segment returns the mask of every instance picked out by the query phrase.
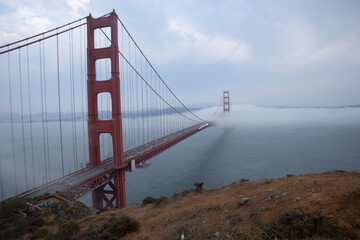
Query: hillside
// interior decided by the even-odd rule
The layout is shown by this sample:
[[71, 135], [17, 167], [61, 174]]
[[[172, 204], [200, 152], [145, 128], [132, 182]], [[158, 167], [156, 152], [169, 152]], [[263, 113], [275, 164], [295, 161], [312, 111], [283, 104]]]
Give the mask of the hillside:
[[[275, 237], [293, 239], [298, 238], [329, 239], [360, 239], [360, 173], [338, 171], [312, 175], [290, 176], [282, 178], [249, 182], [245, 180], [214, 190], [202, 190], [198, 187], [191, 191], [186, 191], [169, 199], [164, 198], [156, 199], [151, 203], [131, 206], [125, 209], [117, 210], [108, 210], [94, 216], [90, 216], [80, 222], [83, 231], [92, 225], [99, 224], [112, 217], [123, 216], [128, 216], [138, 221], [140, 226], [138, 231], [128, 235], [123, 239], [180, 239], [183, 233], [185, 239], [274, 239]], [[315, 238], [317, 235], [324, 238]]]
[[[42, 223], [37, 225], [27, 234], [23, 239], [135, 239], [139, 240], [152, 239], [317, 239], [360, 239], [360, 173], [338, 171], [319, 174], [311, 174], [250, 182], [245, 179], [227, 186], [218, 189], [208, 190], [202, 189], [201, 183], [196, 184], [195, 189], [185, 191], [170, 198], [163, 197], [159, 198], [146, 197], [141, 205], [135, 205], [122, 209], [112, 209], [100, 211], [81, 218], [76, 212], [77, 218], [70, 217], [45, 214]], [[66, 212], [74, 212], [74, 207]], [[6, 235], [1, 237], [9, 239]], [[2, 226], [5, 226], [2, 219]]]

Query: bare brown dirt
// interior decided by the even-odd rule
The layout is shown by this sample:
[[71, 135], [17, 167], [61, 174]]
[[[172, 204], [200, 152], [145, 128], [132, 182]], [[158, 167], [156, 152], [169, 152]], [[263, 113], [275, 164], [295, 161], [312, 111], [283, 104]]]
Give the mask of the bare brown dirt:
[[[343, 172], [339, 171], [319, 174], [311, 174], [296, 176], [290, 176], [271, 180], [251, 181], [243, 181], [213, 190], [201, 190], [197, 186], [197, 190], [185, 192], [169, 199], [164, 198], [160, 201], [142, 205], [134, 205], [124, 209], [117, 209], [107, 210], [95, 215], [90, 216], [80, 221], [81, 231], [86, 231], [90, 226], [100, 224], [112, 217], [127, 216], [137, 220], [140, 224], [139, 230], [124, 237], [123, 239], [180, 239], [183, 233], [186, 239], [261, 239], [267, 236], [264, 229], [272, 223], [276, 226], [279, 219], [287, 213], [296, 212], [315, 213], [325, 217], [334, 226], [339, 230], [342, 235], [334, 235], [331, 239], [360, 239], [360, 173], [354, 172]], [[327, 237], [314, 237], [306, 239], [330, 239]]]

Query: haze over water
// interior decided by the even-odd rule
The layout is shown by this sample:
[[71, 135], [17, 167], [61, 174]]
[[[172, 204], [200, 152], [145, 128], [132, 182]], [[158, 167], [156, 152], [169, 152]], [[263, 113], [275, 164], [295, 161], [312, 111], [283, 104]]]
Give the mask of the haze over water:
[[[137, 169], [126, 174], [126, 183], [127, 205], [139, 203], [147, 196], [171, 196], [186, 189], [192, 189], [194, 182], [204, 182], [204, 188], [210, 188], [219, 187], [245, 178], [252, 180], [281, 177], [291, 174], [317, 173], [336, 170], [360, 171], [360, 108], [356, 107], [336, 108], [269, 108], [250, 105], [232, 105], [230, 113], [220, 117], [212, 115], [218, 110], [213, 107], [194, 112], [204, 119], [216, 121], [216, 126], [210, 127], [190, 137], [150, 160], [149, 167]], [[2, 179], [4, 183], [4, 198], [10, 197], [15, 194], [13, 176], [11, 134], [9, 123], [1, 123], [0, 147], [2, 152], [1, 167]], [[52, 180], [62, 175], [58, 135], [58, 122], [49, 122], [50, 155], [51, 163], [50, 167]], [[44, 159], [41, 123], [33, 123], [34, 141], [35, 180], [37, 185], [41, 184], [44, 180]], [[25, 191], [24, 179], [22, 143], [20, 123], [15, 123], [15, 143], [18, 183], [18, 193]], [[71, 136], [72, 127], [70, 122], [65, 122], [63, 126], [64, 146], [65, 173], [72, 172], [74, 168]], [[82, 122], [78, 121], [78, 164], [79, 170], [88, 157], [87, 141], [85, 141], [86, 150], [82, 141]], [[31, 158], [27, 154], [29, 189], [33, 187]], [[91, 193], [80, 200], [91, 205]], [[25, 152], [30, 153], [29, 145]]]
[[[250, 105], [236, 105], [231, 108], [230, 114], [219, 120], [216, 125], [198, 133], [164, 152], [151, 160], [151, 167], [140, 169], [126, 175], [127, 205], [139, 202], [148, 195], [158, 197], [162, 195], [169, 196], [187, 189], [193, 189], [193, 182], [204, 182], [204, 188], [210, 188], [219, 187], [245, 178], [252, 180], [281, 177], [292, 174], [318, 173], [335, 170], [360, 171], [360, 108], [267, 108]], [[212, 118], [216, 108], [202, 109], [197, 113], [207, 119]]]

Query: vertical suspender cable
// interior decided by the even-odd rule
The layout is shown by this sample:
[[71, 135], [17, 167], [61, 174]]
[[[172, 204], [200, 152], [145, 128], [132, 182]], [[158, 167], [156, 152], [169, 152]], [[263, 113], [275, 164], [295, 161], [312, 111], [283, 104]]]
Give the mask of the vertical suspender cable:
[[57, 37], [57, 73], [58, 91], [58, 103], [59, 113], [60, 135], [60, 140], [61, 154], [62, 172], [62, 176], [66, 175], [65, 174], [64, 167], [63, 148], [62, 129], [62, 124], [61, 107], [61, 99], [60, 82], [60, 74], [59, 57], [59, 47], [58, 34]]
[[24, 168], [25, 178], [26, 190], [28, 190], [28, 186], [27, 171], [26, 155], [25, 142], [25, 136], [24, 123], [24, 119], [23, 102], [23, 98], [22, 83], [22, 79], [21, 56], [21, 50], [20, 48], [18, 53], [19, 61], [19, 73], [20, 87], [20, 91], [21, 113], [22, 131], [22, 137], [24, 162]]
[[43, 67], [42, 61], [43, 61], [42, 57], [41, 42], [39, 42], [39, 46], [40, 64], [40, 75], [41, 93], [41, 103], [42, 121], [42, 126], [43, 138], [44, 156], [45, 177], [46, 184], [48, 181], [48, 177], [47, 172], [48, 174], [47, 167], [47, 156], [46, 149], [45, 130], [45, 123], [44, 108], [44, 104], [43, 99], [44, 101], [43, 84], [43, 74], [42, 65]]
[[84, 99], [83, 80], [84, 82], [83, 74], [82, 55], [83, 51], [82, 40], [82, 34], [81, 27], [79, 28], [80, 38], [80, 48], [79, 46], [80, 54], [80, 72], [81, 80], [80, 78], [81, 88], [81, 102], [82, 120], [82, 128], [83, 146], [83, 154], [84, 158], [83, 159], [86, 166], [86, 157], [85, 138], [85, 125], [84, 106]]
[[[73, 152], [72, 150], [73, 155], [74, 167], [74, 171], [76, 171], [76, 165], [75, 152], [74, 133], [73, 114], [73, 106], [72, 84], [72, 66], [71, 61], [73, 60], [71, 57], [71, 43], [70, 45], [71, 39], [71, 33], [72, 32], [68, 31], [69, 35], [68, 36], [68, 43], [69, 69], [69, 76], [70, 98], [70, 102], [71, 120], [71, 126], [72, 140]], [[69, 30], [71, 28], [70, 24], [69, 26]]]
[[43, 71], [44, 89], [44, 96], [45, 102], [44, 100], [45, 106], [45, 119], [46, 133], [46, 137], [47, 155], [47, 169], [50, 182], [51, 180], [50, 161], [50, 153], [49, 146], [48, 127], [48, 120], [47, 101], [47, 90], [46, 79], [46, 75], [45, 54], [45, 41], [43, 41], [43, 63]]
[[[109, 106], [110, 102], [109, 98], [109, 94], [106, 94], [106, 118], [107, 120], [111, 119], [110, 116], [110, 108]], [[108, 157], [110, 157], [111, 150], [110, 141], [110, 134], [107, 134], [107, 141], [108, 153]], [[109, 79], [108, 69], [109, 70], [108, 62], [106, 59], [105, 64], [106, 81], [107, 80]]]
[[[86, 25], [82, 28], [84, 29], [83, 33], [83, 37], [84, 45], [83, 43], [84, 49], [83, 48], [84, 59], [86, 59], [86, 53], [87, 55], [86, 49], [87, 45], [86, 34]], [[86, 78], [85, 76], [85, 81], [87, 81], [87, 61], [84, 61], [84, 71]], [[88, 109], [88, 103], [89, 102], [85, 101], [85, 109]], [[86, 157], [85, 161], [88, 162], [90, 161], [87, 155], [84, 156]], [[87, 98], [87, 91], [84, 92], [85, 98], [86, 100]], [[85, 130], [84, 135], [88, 136], [88, 132], [86, 131]], [[87, 125], [87, 121], [84, 117], [83, 122], [85, 122]], [[85, 154], [88, 152], [86, 150]], [[87, 115], [89, 114], [87, 113], [86, 113]], [[86, 137], [85, 140], [87, 139]], [[85, 143], [84, 146], [85, 148]]]
[[14, 135], [14, 131], [13, 116], [12, 96], [11, 78], [10, 59], [10, 52], [8, 52], [8, 74], [9, 90], [9, 94], [10, 102], [9, 100], [10, 106], [11, 125], [12, 141], [12, 153], [13, 157], [14, 173], [15, 186], [16, 196], [18, 192], [17, 181], [17, 169], [15, 155]]
[[[138, 142], [137, 140], [137, 145], [138, 147], [141, 143], [140, 136], [140, 114], [139, 97], [139, 87], [138, 83], [139, 79], [137, 73], [136, 76], [136, 88], [135, 86], [136, 94], [136, 114], [137, 132], [137, 136]], [[136, 49], [134, 50], [135, 56], [135, 67], [137, 70], [137, 58]]]
[[33, 138], [32, 120], [32, 116], [31, 99], [30, 82], [29, 63], [29, 56], [28, 45], [27, 47], [27, 74], [28, 90], [29, 116], [30, 134], [31, 152], [32, 171], [33, 175], [33, 187], [37, 186], [36, 185], [35, 180], [35, 170], [34, 157]]
[[[145, 142], [145, 136], [144, 121], [144, 100], [143, 85], [143, 81], [141, 81], [141, 96], [142, 108], [141, 106], [142, 112], [142, 131], [143, 139], [142, 144], [146, 143]], [[142, 66], [142, 58], [140, 58], [141, 62], [141, 75], [143, 75]]]
[[[150, 92], [149, 97], [149, 109], [148, 109], [150, 117], [149, 121], [150, 129], [151, 129], [150, 134], [150, 140], [153, 140], [153, 134], [154, 136], [153, 129], [154, 131], [153, 120], [153, 103], [152, 99], [153, 101], [152, 94], [153, 94], [151, 90]], [[152, 73], [151, 69], [149, 75], [149, 81], [151, 87], [152, 85]]]
[[[112, 117], [110, 115], [110, 101], [109, 94], [110, 93], [106, 94], [107, 112], [107, 119], [111, 119]], [[111, 74], [109, 77], [109, 70], [112, 71], [109, 68], [109, 63], [109, 59], [106, 59], [105, 66], [106, 76], [106, 80], [110, 79], [111, 78]], [[111, 138], [110, 134], [107, 134], [108, 144], [108, 157], [110, 157], [111, 153]], [[106, 39], [104, 39], [104, 42], [106, 42]], [[122, 103], [121, 100], [120, 98], [120, 103]], [[120, 65], [119, 68], [120, 70]], [[106, 32], [106, 29], [105, 30]]]
[[[124, 149], [129, 150], [129, 149], [127, 145], [129, 142], [128, 137], [129, 139], [129, 133], [128, 129], [129, 129], [128, 125], [129, 121], [128, 122], [127, 105], [127, 78], [125, 78], [125, 71], [124, 60], [125, 59], [121, 58], [122, 74], [123, 77], [122, 77], [124, 92], [123, 98], [124, 100], [123, 105], [124, 103], [124, 107], [123, 111], [127, 114], [124, 114], [125, 120], [125, 129], [124, 134], [125, 132], [125, 136], [124, 140], [125, 144], [123, 144]], [[121, 28], [121, 47], [123, 54], [124, 52], [124, 43], [123, 32], [123, 28]]]
[[74, 134], [74, 139], [75, 153], [75, 157], [76, 167], [75, 169], [77, 172], [79, 164], [78, 163], [78, 154], [77, 139], [76, 112], [76, 106], [75, 84], [75, 80], [74, 71], [75, 73], [74, 66], [74, 47], [73, 34], [73, 30], [70, 31], [71, 35], [71, 59], [72, 69], [72, 95], [73, 103], [72, 101], [73, 109], [73, 116]]
[[[162, 106], [162, 101], [160, 97], [159, 96], [159, 105], [160, 113], [159, 111], [160, 121], [161, 132], [160, 137], [164, 136], [163, 135], [163, 121]], [[161, 96], [162, 95], [161, 91], [161, 87], [160, 78], [159, 80], [159, 86], [158, 84], [159, 90], [159, 95]]]
[[[104, 159], [105, 151], [104, 138], [104, 134], [100, 134], [101, 139], [100, 141], [102, 145], [100, 149], [101, 156], [100, 158]], [[100, 113], [101, 117], [101, 120], [105, 119], [104, 118], [103, 97], [103, 94], [99, 94], [98, 96], [100, 96], [100, 112], [98, 114]], [[102, 75], [102, 63], [100, 59], [99, 61], [99, 80], [103, 80]], [[98, 48], [101, 48], [101, 33], [99, 30], [98, 39], [98, 45], [97, 43]]]
[[[105, 110], [105, 116], [108, 121], [109, 117], [109, 98], [108, 94], [106, 94], [105, 99], [105, 108], [102, 110]], [[106, 134], [107, 146], [107, 153], [106, 157], [107, 159], [110, 155], [110, 134]], [[105, 71], [105, 79], [103, 80], [107, 80], [109, 79], [108, 68], [108, 59], [105, 59], [105, 63], [104, 61], [105, 67], [104, 65]], [[106, 46], [106, 39], [103, 35], [104, 41], [104, 46]], [[107, 31], [106, 27], [104, 30], [106, 36]], [[105, 149], [104, 150], [105, 152]]]
[[70, 95], [71, 113], [72, 133], [73, 150], [74, 166], [74, 171], [77, 171], [77, 151], [76, 146], [75, 135], [74, 112], [74, 102], [73, 87], [74, 89], [73, 81], [74, 83], [73, 77], [74, 79], [73, 70], [73, 66], [72, 41], [72, 31], [69, 31], [69, 70], [70, 78], [69, 76], [70, 84]]
[[[72, 154], [73, 152], [74, 167], [74, 171], [76, 171], [76, 163], [75, 150], [74, 131], [73, 112], [73, 104], [72, 85], [72, 63], [71, 63], [73, 59], [71, 57], [71, 31], [68, 31], [69, 35], [68, 36], [69, 58], [69, 74], [70, 98], [70, 103], [71, 117], [72, 141], [73, 149]], [[71, 27], [69, 24], [69, 28]]]
[[[148, 91], [149, 90], [148, 86], [144, 86], [146, 87], [146, 110], [147, 118], [146, 116], [147, 132], [147, 142], [151, 141], [150, 140], [149, 131], [149, 106]], [[148, 81], [148, 66], [146, 63], [146, 78]]]
[[3, 177], [2, 168], [2, 159], [0, 154], [0, 178], [1, 186], [0, 184], [1, 190], [1, 201], [5, 200], [4, 199], [3, 184], [3, 180], [2, 175]]
[[[131, 129], [131, 148], [133, 148], [135, 147], [134, 130], [133, 111], [134, 111], [133, 107], [132, 90], [132, 82], [133, 84], [132, 77], [132, 72], [130, 69], [130, 65], [129, 68], [129, 107], [130, 105], [129, 109], [131, 117], [130, 119]], [[128, 43], [129, 51], [129, 61], [131, 61], [131, 53], [130, 42], [130, 38]]]

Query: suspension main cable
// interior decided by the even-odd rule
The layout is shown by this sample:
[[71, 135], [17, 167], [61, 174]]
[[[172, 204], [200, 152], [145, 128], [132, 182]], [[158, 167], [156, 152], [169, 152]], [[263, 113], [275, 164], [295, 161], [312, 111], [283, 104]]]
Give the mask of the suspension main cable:
[[[186, 110], [187, 108], [188, 112], [189, 112], [200, 120], [201, 121], [197, 121], [186, 116], [177, 110], [166, 101], [151, 85], [144, 79], [136, 69], [124, 55], [119, 50], [118, 52], [122, 57], [134, 71], [148, 86], [156, 95], [170, 107], [172, 108], [181, 115], [191, 121], [196, 122], [205, 122], [205, 120], [203, 120], [195, 115], [184, 105], [179, 101]], [[104, 35], [108, 38], [109, 41], [111, 41], [110, 39], [101, 28], [100, 29]], [[160, 80], [166, 85], [159, 75], [157, 74]], [[167, 85], [167, 87], [177, 99], [178, 99], [168, 87]], [[131, 35], [130, 37], [132, 38]], [[156, 72], [155, 69], [154, 71]]]
[[132, 36], [123, 23], [117, 15], [117, 18], [134, 43], [135, 45], [143, 56], [154, 71], [156, 74], [165, 85], [168, 89], [180, 103], [180, 104], [184, 106], [184, 108], [194, 116], [200, 120], [200, 121], [205, 122], [207, 122], [206, 121], [200, 118], [196, 115], [182, 103], [182, 102], [174, 93], [169, 87], [152, 65], [143, 52], [140, 48], [137, 43]]
[[[12, 43], [1, 46], [0, 49], [4, 47], [8, 47], [8, 49], [1, 52], [0, 51], [0, 55], [5, 53], [31, 45], [35, 43], [40, 42], [47, 39], [54, 37], [66, 32], [77, 28], [87, 24], [93, 21], [93, 19], [88, 20], [87, 22], [81, 23], [80, 24], [68, 29], [66, 29], [60, 32], [58, 30], [62, 28], [70, 25], [86, 18], [88, 17], [85, 17], [67, 24], [61, 26], [51, 30], [35, 35], [31, 37], [26, 38]], [[56, 29], [56, 33], [27, 43], [22, 45], [11, 48], [9, 48], [9, 46], [22, 42], [26, 40], [32, 39], [32, 38], [40, 36], [50, 32], [55, 31]], [[108, 13], [98, 18], [102, 18], [107, 16], [111, 13]]]
[[21, 49], [22, 48], [45, 40], [59, 35], [63, 33], [67, 32], [73, 29], [75, 29], [82, 26], [86, 24], [86, 22], [81, 24], [80, 24], [76, 26], [62, 31], [55, 34], [50, 35], [42, 38], [40, 39], [35, 40], [26, 44], [21, 45], [16, 47], [14, 47], [10, 49], [0, 52], [0, 55], [17, 49]]
[[34, 35], [30, 37], [25, 38], [11, 43], [1, 46], [0, 45], [0, 49], [6, 47], [8, 47], [15, 44], [25, 41], [27, 41], [33, 38], [49, 33], [62, 28], [72, 24], [83, 20], [87, 18], [85, 17], [82, 18], [69, 23], [63, 25], [53, 29], [49, 30], [45, 32]]

